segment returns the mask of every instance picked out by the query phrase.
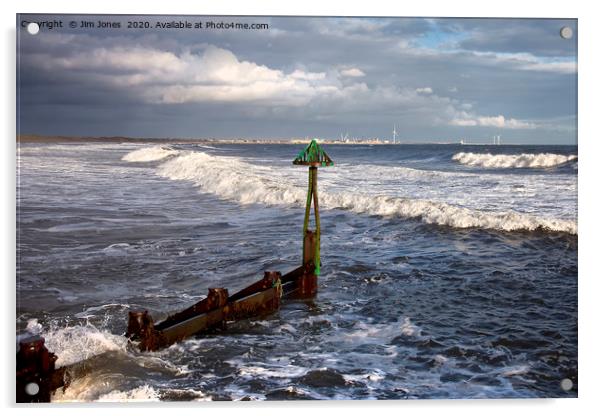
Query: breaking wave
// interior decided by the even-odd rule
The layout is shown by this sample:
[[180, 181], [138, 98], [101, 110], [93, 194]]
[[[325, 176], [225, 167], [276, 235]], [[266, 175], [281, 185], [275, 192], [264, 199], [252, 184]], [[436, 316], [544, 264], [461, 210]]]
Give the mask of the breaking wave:
[[58, 357], [56, 364], [57, 368], [76, 363], [90, 358], [105, 352], [112, 351], [126, 351], [127, 341], [125, 337], [112, 334], [105, 330], [101, 330], [90, 324], [76, 326], [58, 327], [54, 327], [44, 331], [36, 319], [31, 319], [27, 325], [27, 331], [33, 334], [37, 334], [42, 335], [45, 339], [45, 345], [51, 351], [57, 353]]
[[161, 160], [179, 153], [179, 151], [174, 149], [167, 146], [155, 146], [151, 147], [147, 147], [133, 151], [129, 153], [122, 157], [122, 161], [133, 162], [149, 162], [154, 161]]
[[461, 152], [453, 155], [452, 160], [468, 166], [475, 166], [487, 168], [544, 168], [558, 166], [577, 159], [577, 155], [564, 155], [548, 153], [532, 154], [525, 153], [517, 155], [499, 154], [498, 155], [466, 152]]
[[129, 353], [127, 338], [96, 327], [88, 322], [72, 326], [61, 326], [53, 321], [48, 328], [44, 328], [35, 318], [27, 321], [26, 334], [41, 335], [45, 340], [45, 346], [57, 355], [56, 368], [69, 367], [69, 388], [65, 390], [59, 389], [55, 391], [52, 398], [52, 402], [96, 401], [123, 402], [170, 400], [182, 394], [190, 400], [211, 400], [200, 391], [180, 391], [176, 389], [165, 389], [157, 390], [149, 385], [133, 386], [119, 372], [126, 372], [129, 365], [137, 369], [142, 368], [151, 373], [161, 372], [171, 376], [185, 374], [188, 370], [186, 365], [181, 366], [175, 365], [156, 355], [138, 355]]
[[[542, 217], [510, 211], [502, 212], [482, 211], [451, 205], [443, 202], [381, 195], [370, 195], [354, 192], [330, 191], [320, 196], [322, 206], [328, 209], [343, 209], [362, 214], [385, 216], [395, 216], [408, 219], [418, 219], [426, 223], [461, 228], [481, 228], [508, 231], [525, 231], [544, 230], [577, 234], [577, 225], [575, 221]], [[164, 162], [158, 168], [158, 175], [173, 180], [184, 180], [192, 182], [204, 192], [211, 193], [221, 198], [244, 204], [258, 203], [268, 205], [302, 205], [305, 201], [305, 190], [273, 172], [271, 168], [258, 166], [247, 163], [236, 157], [212, 156], [202, 152], [181, 152], [178, 156]]]
[[235, 157], [220, 157], [212, 156], [202, 152], [187, 152], [160, 165], [158, 171], [159, 175], [174, 180], [185, 180], [190, 181], [205, 191], [226, 199], [233, 200], [241, 204], [260, 203], [268, 205], [295, 204], [305, 201], [305, 191], [283, 181], [279, 181], [277, 175], [260, 175], [255, 172], [259, 170], [271, 171], [271, 168], [264, 168], [246, 163]]
[[383, 196], [357, 196], [353, 194], [343, 194], [324, 199], [339, 203], [332, 208], [346, 208], [355, 212], [386, 216], [398, 216], [402, 218], [410, 218], [419, 219], [428, 224], [444, 225], [456, 228], [476, 228], [493, 229], [507, 231], [534, 231], [539, 229], [572, 234], [577, 234], [577, 226], [575, 221], [544, 218], [512, 211], [500, 212], [479, 211], [455, 206], [441, 202]]

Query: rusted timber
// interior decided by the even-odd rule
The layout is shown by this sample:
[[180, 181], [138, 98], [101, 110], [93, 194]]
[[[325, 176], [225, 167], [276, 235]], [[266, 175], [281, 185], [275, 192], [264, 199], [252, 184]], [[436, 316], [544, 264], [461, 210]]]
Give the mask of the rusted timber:
[[227, 290], [222, 288], [210, 289], [207, 298], [180, 312], [170, 316], [156, 325], [148, 311], [130, 311], [128, 325], [127, 336], [131, 339], [139, 341], [139, 348], [143, 351], [152, 351], [163, 348], [193, 335], [219, 328], [225, 328], [227, 322], [263, 316], [279, 309], [282, 292], [281, 274], [277, 272], [265, 272], [264, 278], [229, 297]]
[[[226, 321], [233, 321], [262, 316], [272, 313], [278, 310], [280, 306], [280, 300], [282, 296], [282, 289], [281, 276], [280, 272], [265, 272], [264, 279], [232, 296], [224, 310]], [[258, 284], [259, 288], [255, 292], [249, 293], [248, 289]]]
[[[303, 245], [304, 249], [303, 256], [304, 274], [298, 279], [297, 288], [297, 297], [306, 298], [315, 296], [317, 292], [317, 278], [316, 271], [320, 268], [316, 268], [314, 263], [315, 259], [316, 248], [319, 243], [318, 234], [313, 231], [308, 229], [304, 235], [304, 243]], [[316, 223], [319, 227], [319, 222]], [[316, 206], [316, 213], [317, 211], [317, 204]]]
[[177, 323], [184, 321], [200, 314], [205, 313], [225, 305], [229, 301], [228, 290], [221, 288], [209, 288], [207, 297], [194, 305], [180, 312], [170, 316], [155, 327], [160, 330], [167, 328]]
[[52, 393], [57, 389], [68, 385], [67, 376], [64, 368], [55, 369], [55, 363], [58, 357], [45, 347], [45, 339], [39, 335], [20, 340], [16, 357], [16, 403], [50, 402]]

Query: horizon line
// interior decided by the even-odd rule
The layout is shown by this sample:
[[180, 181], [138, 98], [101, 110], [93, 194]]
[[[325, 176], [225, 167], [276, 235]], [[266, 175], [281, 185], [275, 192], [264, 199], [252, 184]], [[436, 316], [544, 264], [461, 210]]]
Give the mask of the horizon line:
[[208, 142], [217, 143], [221, 142], [230, 143], [251, 144], [256, 143], [267, 144], [271, 143], [278, 144], [300, 144], [308, 142], [313, 139], [329, 144], [366, 145], [410, 145], [429, 144], [475, 146], [506, 146], [510, 145], [519, 146], [539, 145], [543, 146], [550, 145], [578, 146], [578, 143], [536, 143], [532, 142], [496, 144], [486, 140], [491, 139], [471, 139], [461, 138], [453, 140], [447, 139], [438, 140], [434, 139], [418, 140], [397, 139], [395, 143], [390, 139], [372, 138], [361, 138], [347, 139], [320, 137], [313, 136], [285, 138], [254, 138], [236, 137], [232, 138], [182, 137], [142, 137], [117, 135], [109, 136], [80, 136], [25, 134], [17, 134], [16, 142], [57, 142], [62, 140], [67, 141], [112, 141], [151, 142], [155, 141], [174, 142]]

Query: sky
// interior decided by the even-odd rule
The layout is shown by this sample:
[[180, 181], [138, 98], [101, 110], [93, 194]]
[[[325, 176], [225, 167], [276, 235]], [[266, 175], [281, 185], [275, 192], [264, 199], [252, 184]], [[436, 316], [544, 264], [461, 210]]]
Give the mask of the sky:
[[[499, 19], [278, 17], [34, 15], [18, 15], [17, 20], [17, 112], [19, 133], [44, 135], [203, 138], [355, 138], [391, 139], [394, 124], [400, 142], [440, 142], [448, 141], [491, 142], [492, 137], [500, 134], [502, 143], [577, 144], [577, 21], [573, 19]], [[263, 24], [261, 29], [207, 28], [207, 22]], [[183, 21], [203, 24], [201, 28], [159, 28], [155, 25]], [[28, 33], [22, 22], [40, 22], [41, 30], [35, 36]], [[574, 31], [571, 39], [560, 37], [560, 29], [566, 26]], [[98, 21], [121, 25], [117, 28], [101, 28]], [[63, 27], [51, 27], [43, 22], [61, 22]], [[82, 21], [90, 22], [94, 27], [79, 28]], [[142, 22], [142, 27], [128, 27], [129, 22]]]

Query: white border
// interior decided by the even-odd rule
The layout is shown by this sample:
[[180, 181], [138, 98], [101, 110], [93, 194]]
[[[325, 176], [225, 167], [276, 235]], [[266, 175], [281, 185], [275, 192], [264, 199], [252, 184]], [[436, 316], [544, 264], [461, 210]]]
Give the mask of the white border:
[[[374, 0], [365, 2], [310, 0], [293, 2], [271, 0], [199, 1], [170, 0], [163, 2], [126, 2], [122, 0], [104, 0], [97, 2], [32, 0], [15, 4], [1, 3], [2, 12], [0, 16], [3, 31], [2, 78], [4, 85], [2, 124], [5, 133], [2, 139], [2, 180], [0, 184], [3, 198], [2, 209], [2, 258], [5, 305], [2, 336], [4, 370], [0, 390], [3, 405], [11, 412], [27, 414], [38, 413], [61, 414], [72, 411], [106, 416], [106, 412], [122, 414], [176, 412], [186, 414], [205, 412], [248, 414], [305, 414], [320, 411], [362, 414], [373, 410], [385, 414], [408, 412], [423, 414], [468, 415], [505, 415], [516, 412], [545, 413], [550, 415], [585, 414], [600, 406], [598, 399], [601, 377], [599, 351], [601, 347], [600, 334], [601, 275], [596, 268], [596, 258], [602, 231], [600, 225], [600, 167], [602, 132], [599, 123], [600, 117], [600, 44], [602, 23], [591, 2], [564, 1], [528, 2], [524, 0], [506, 0], [496, 3], [470, 0], [398, 2]], [[194, 406], [187, 404], [167, 404], [141, 409], [141, 405], [107, 406], [92, 405], [48, 406], [38, 409], [11, 407], [14, 391], [14, 363], [15, 209], [15, 17], [16, 13], [102, 13], [163, 14], [222, 14], [392, 16], [489, 17], [544, 17], [579, 18], [579, 244], [579, 399], [535, 400], [485, 400], [390, 402], [366, 403], [362, 402], [294, 403], [247, 403]]]

